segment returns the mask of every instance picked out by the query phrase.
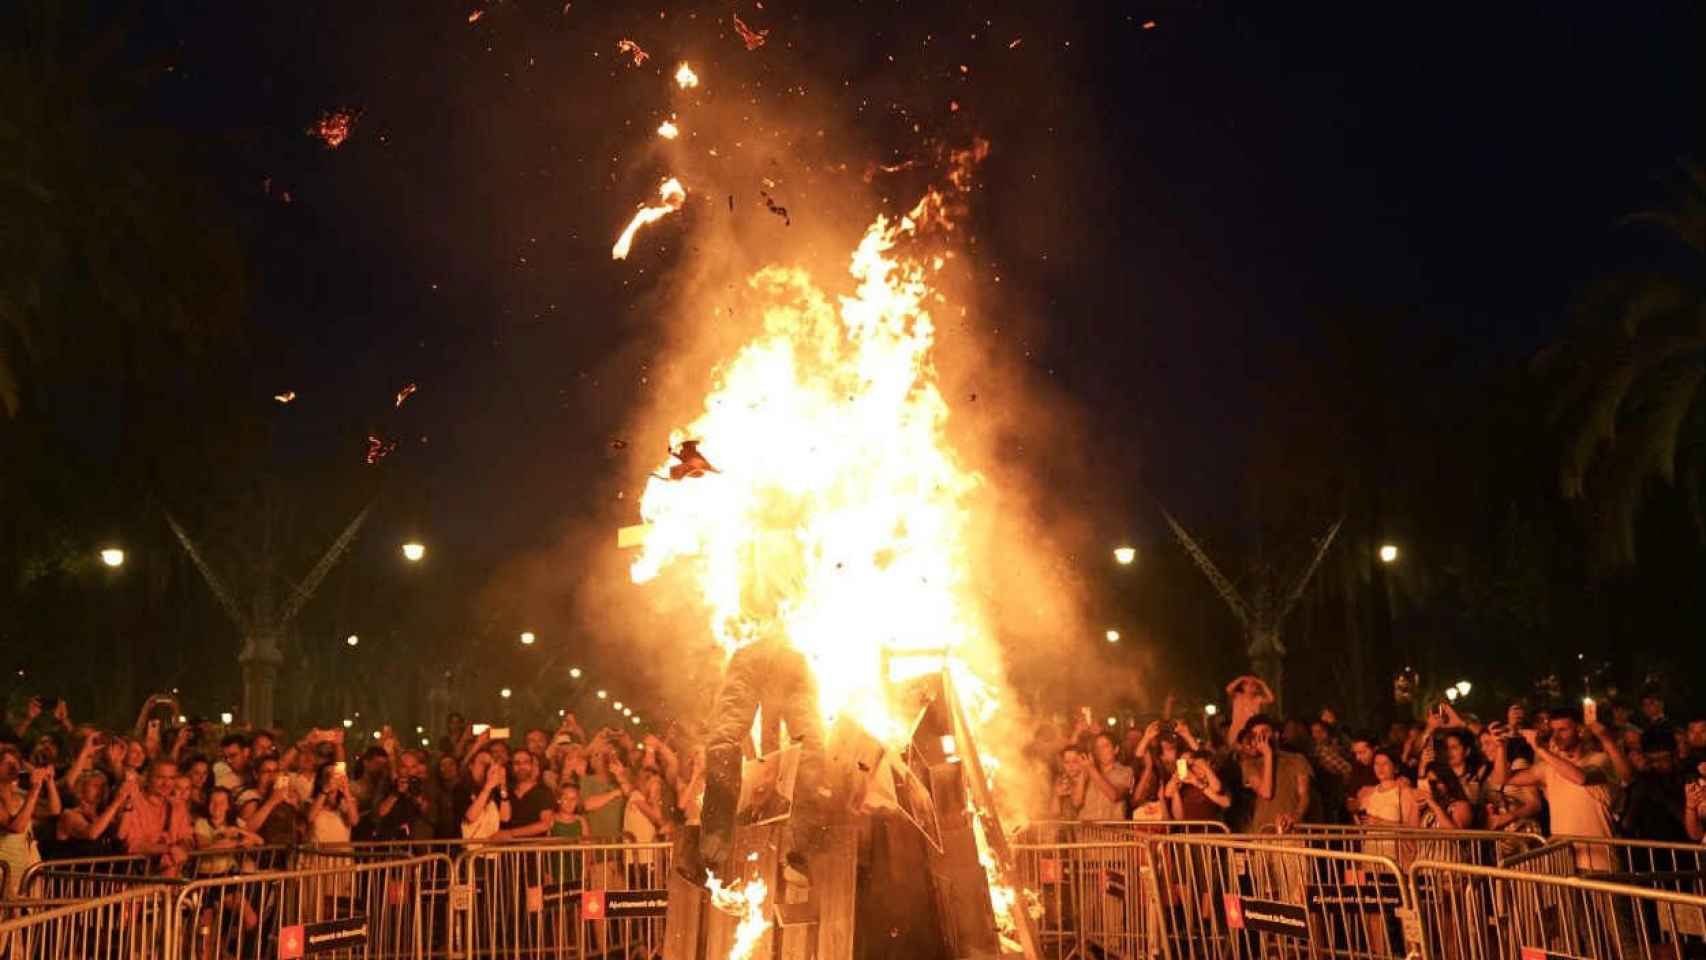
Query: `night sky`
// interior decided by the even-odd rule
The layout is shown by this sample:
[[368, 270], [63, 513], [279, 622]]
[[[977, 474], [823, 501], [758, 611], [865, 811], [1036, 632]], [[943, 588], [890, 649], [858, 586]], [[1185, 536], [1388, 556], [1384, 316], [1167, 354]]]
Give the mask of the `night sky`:
[[[300, 398], [278, 412], [278, 457], [359, 456], [368, 428], [403, 438], [395, 457], [433, 541], [479, 568], [551, 543], [563, 528], [640, 485], [609, 453], [644, 383], [657, 332], [646, 313], [689, 224], [661, 224], [626, 263], [611, 262], [610, 241], [662, 172], [647, 150], [677, 59], [796, 125], [818, 115], [851, 171], [982, 134], [994, 145], [973, 210], [977, 272], [1003, 278], [985, 299], [989, 322], [1019, 330], [1012, 347], [1080, 407], [1089, 435], [1107, 437], [1118, 461], [1161, 491], [1186, 491], [1193, 512], [1212, 511], [1233, 486], [1257, 415], [1255, 386], [1277, 352], [1310, 352], [1324, 311], [1355, 304], [1402, 316], [1391, 336], [1451, 341], [1454, 359], [1433, 376], [1467, 379], [1520, 359], [1557, 332], [1570, 295], [1620, 254], [1617, 218], [1660, 197], [1657, 178], [1700, 149], [1702, 7], [1689, 3], [1415, 6], [1257, 3], [741, 3], [737, 7], [508, 0], [496, 4], [302, 2], [157, 5], [134, 44], [170, 54], [157, 105], [166, 122], [191, 134], [241, 222], [256, 276], [247, 319], [256, 403], [288, 388]], [[325, 110], [359, 111], [351, 138], [333, 151], [305, 131]], [[731, 10], [771, 35], [748, 52], [729, 22]], [[653, 56], [632, 68], [615, 46], [630, 36]], [[399, 411], [390, 398], [411, 380], [420, 391]]]

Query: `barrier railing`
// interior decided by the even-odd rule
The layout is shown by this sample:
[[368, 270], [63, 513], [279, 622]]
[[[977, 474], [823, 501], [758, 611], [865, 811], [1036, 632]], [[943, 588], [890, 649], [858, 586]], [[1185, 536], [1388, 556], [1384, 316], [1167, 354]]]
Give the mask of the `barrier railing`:
[[1429, 960], [1458, 960], [1462, 958], [1517, 958], [1567, 956], [1613, 960], [1695, 956], [1706, 949], [1706, 897], [1578, 878], [1462, 864], [1419, 861], [1412, 865], [1408, 882], [1410, 896], [1420, 909], [1422, 932]]
[[193, 881], [177, 889], [172, 908], [176, 921], [166, 933], [169, 957], [220, 958], [224, 960], [263, 960], [329, 953], [367, 958], [418, 958], [430, 955], [438, 928], [427, 892], [429, 877], [449, 875], [450, 865], [442, 854], [367, 863], [321, 861], [312, 867]]
[[1577, 875], [1588, 879], [1660, 889], [1697, 896], [1706, 896], [1706, 845], [1574, 836], [1555, 836], [1553, 841], [1568, 844], [1573, 854]]
[[1218, 821], [1087, 821], [1039, 820], [1028, 822], [1014, 833], [1012, 842], [1028, 844], [1069, 843], [1116, 843], [1176, 833], [1227, 835], [1229, 831], [1225, 824]]
[[98, 957], [131, 958], [138, 960], [160, 960], [172, 956], [166, 952], [171, 922], [168, 887], [149, 886], [58, 905], [47, 901], [10, 902], [0, 906], [0, 956], [33, 960], [81, 960]]
[[1494, 866], [1509, 857], [1537, 848], [1546, 841], [1536, 834], [1495, 831], [1411, 828], [1353, 825], [1299, 823], [1282, 832], [1265, 831], [1257, 835], [1265, 842], [1300, 843], [1313, 849], [1367, 853], [1388, 858], [1403, 866], [1420, 859]]
[[1159, 948], [1158, 928], [1151, 898], [1141, 879], [1151, 863], [1152, 839], [1129, 837], [1113, 842], [1013, 843], [1012, 848], [1018, 887], [1030, 893], [1039, 949], [1049, 958], [1101, 956], [1140, 957], [1154, 955]]
[[667, 843], [607, 845], [554, 843], [472, 846], [457, 859], [450, 899], [451, 953], [455, 956], [499, 956], [509, 958], [539, 958], [598, 954], [625, 957], [640, 951], [648, 958], [662, 950], [672, 847]]
[[1269, 839], [1172, 836], [1154, 841], [1152, 868], [1148, 874], [1153, 900], [1163, 922], [1162, 953], [1173, 960], [1235, 956], [1274, 958], [1310, 957], [1403, 958], [1419, 947], [1414, 906], [1398, 865], [1390, 858], [1367, 854], [1278, 844]]

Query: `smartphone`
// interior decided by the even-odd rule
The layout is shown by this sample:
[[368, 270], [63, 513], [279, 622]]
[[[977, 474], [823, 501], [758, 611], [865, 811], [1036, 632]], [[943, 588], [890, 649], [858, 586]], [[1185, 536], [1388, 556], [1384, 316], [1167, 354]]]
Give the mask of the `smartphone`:
[[1176, 771], [1178, 779], [1183, 780], [1188, 779], [1190, 772], [1190, 764], [1187, 759], [1181, 758], [1176, 760]]
[[347, 765], [345, 761], [336, 761], [333, 765], [334, 773], [340, 776], [347, 775]]
[[1582, 703], [1584, 724], [1591, 725], [1597, 722], [1597, 703], [1593, 698], [1589, 697], [1583, 699]]
[[506, 740], [510, 738], [511, 733], [510, 728], [505, 727], [501, 728], [491, 728], [491, 739], [498, 740]]
[[1091, 710], [1089, 706], [1081, 706], [1080, 713], [1082, 719], [1084, 723], [1093, 727], [1094, 723]]
[[480, 723], [476, 723], [471, 726], [470, 730], [474, 736], [479, 736], [486, 733], [490, 728], [490, 724]]
[[275, 781], [275, 789], [285, 789], [289, 784], [289, 774], [283, 773], [279, 773]]

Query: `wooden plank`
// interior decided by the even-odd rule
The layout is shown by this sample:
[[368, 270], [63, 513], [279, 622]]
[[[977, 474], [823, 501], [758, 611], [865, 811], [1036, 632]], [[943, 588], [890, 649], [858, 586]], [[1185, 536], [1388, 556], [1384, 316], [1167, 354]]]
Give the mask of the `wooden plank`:
[[[665, 921], [663, 960], [702, 960], [703, 920], [708, 907], [708, 893], [702, 888], [689, 882], [672, 869], [667, 878], [669, 899]], [[698, 844], [699, 832], [697, 826], [690, 826], [682, 830], [675, 843], [674, 862], [682, 863], [689, 845]]]
[[[763, 878], [768, 890], [767, 899], [776, 896], [780, 886], [778, 840], [784, 824], [737, 826], [733, 835], [731, 855], [727, 864], [718, 869], [718, 879], [729, 885], [756, 877]], [[705, 923], [705, 957], [717, 960], [729, 956], [740, 918], [714, 907], [707, 907]], [[774, 948], [772, 933], [766, 932], [751, 955], [757, 960], [770, 957]], [[724, 877], [721, 870], [729, 871]]]
[[1000, 950], [987, 874], [978, 857], [975, 834], [967, 811], [963, 767], [958, 763], [933, 764], [929, 771], [940, 824], [943, 849], [930, 855], [931, 870], [943, 916], [943, 927], [956, 957], [984, 957], [997, 955]]
[[853, 960], [859, 832], [855, 825], [828, 827], [819, 849], [808, 858], [811, 877], [811, 898], [816, 907], [818, 918], [815, 930], [816, 960]]

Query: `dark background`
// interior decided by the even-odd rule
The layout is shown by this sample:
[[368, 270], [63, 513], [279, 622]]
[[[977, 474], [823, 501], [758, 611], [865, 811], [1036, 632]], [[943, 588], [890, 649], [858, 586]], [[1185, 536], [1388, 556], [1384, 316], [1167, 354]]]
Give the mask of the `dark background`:
[[[1661, 204], [1681, 159], [1701, 156], [1700, 6], [1682, 3], [1425, 7], [1200, 3], [743, 3], [736, 12], [773, 34], [759, 51], [743, 49], [722, 6], [531, 3], [27, 3], [1, 31], [18, 57], [101, 58], [84, 83], [16, 90], [6, 100], [44, 125], [98, 131], [39, 160], [74, 184], [118, 181], [163, 236], [126, 238], [111, 273], [203, 277], [228, 254], [241, 289], [223, 297], [199, 290], [176, 326], [143, 308], [120, 322], [87, 305], [55, 314], [6, 433], [7, 583], [0, 643], [17, 668], [13, 696], [46, 688], [119, 715], [148, 690], [179, 687], [207, 714], [236, 699], [235, 635], [159, 519], [170, 508], [231, 568], [261, 547], [295, 578], [363, 503], [378, 498], [363, 536], [298, 624], [290, 649], [293, 720], [359, 710], [428, 723], [420, 690], [441, 668], [456, 671], [456, 699], [497, 710], [496, 686], [538, 687], [539, 704], [586, 695], [538, 665], [584, 661], [589, 684], [617, 687], [641, 671], [595, 638], [540, 630], [550, 650], [519, 651], [517, 629], [575, 621], [583, 596], [493, 590], [514, 558], [549, 550], [644, 479], [611, 450], [645, 384], [660, 332], [647, 314], [673, 262], [667, 249], [612, 264], [607, 244], [659, 173], [641, 148], [666, 101], [663, 78], [680, 57], [793, 124], [816, 114], [851, 170], [981, 135], [992, 141], [970, 224], [986, 323], [1069, 400], [1087, 443], [1081, 464], [1037, 463], [1039, 476], [1094, 474], [1097, 536], [1066, 545], [1125, 650], [1085, 636], [1085, 657], [1149, 657], [1150, 689], [1098, 692], [1147, 710], [1164, 687], [1204, 697], [1243, 666], [1236, 626], [1159, 521], [1165, 503], [1245, 588], [1261, 560], [1285, 577], [1336, 514], [1351, 519], [1291, 622], [1294, 704], [1350, 697], [1371, 713], [1391, 668], [1414, 664], [1435, 685], [1466, 675], [1511, 693], [1550, 673], [1630, 689], [1658, 673], [1686, 697], [1695, 672], [1686, 655], [1706, 629], [1703, 556], [1676, 491], [1659, 487], [1643, 510], [1637, 564], [1607, 572], [1589, 562], [1582, 509], [1557, 497], [1557, 450], [1529, 364], [1598, 277], [1680, 257], [1651, 231], [1618, 225], [1628, 212]], [[351, 139], [334, 151], [305, 132], [325, 110], [358, 110]], [[103, 541], [124, 542], [132, 561], [115, 576], [88, 559]], [[617, 57], [615, 40], [632, 36], [655, 55], [639, 70]], [[1382, 571], [1367, 559], [1387, 539], [1404, 545], [1404, 562]], [[405, 566], [395, 547], [411, 536], [430, 545], [427, 563]], [[369, 432], [400, 443], [379, 465], [363, 463]], [[1129, 540], [1141, 562], [1115, 570], [1106, 551]], [[627, 695], [650, 709], [663, 694], [641, 678]]]

